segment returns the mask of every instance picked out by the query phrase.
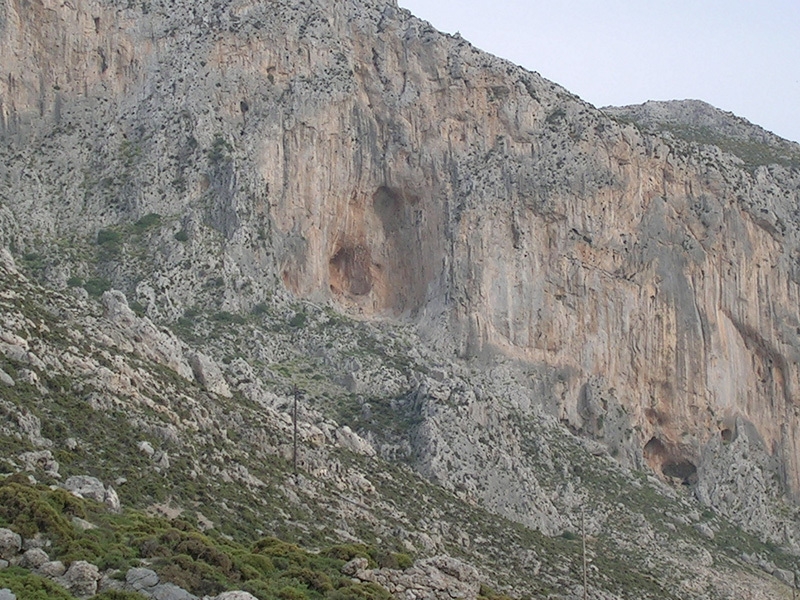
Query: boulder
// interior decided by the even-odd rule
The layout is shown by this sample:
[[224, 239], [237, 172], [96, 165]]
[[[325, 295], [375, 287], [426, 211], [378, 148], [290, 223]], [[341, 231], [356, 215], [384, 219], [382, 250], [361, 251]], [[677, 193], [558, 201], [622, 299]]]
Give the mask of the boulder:
[[197, 596], [191, 594], [179, 586], [169, 583], [159, 584], [150, 590], [151, 598], [154, 600], [198, 600]]
[[152, 445], [148, 441], [144, 441], [144, 440], [139, 442], [137, 446], [140, 451], [147, 456], [150, 457], [154, 456], [155, 451]]
[[97, 594], [98, 584], [101, 577], [98, 567], [85, 561], [74, 561], [64, 575], [58, 581], [65, 587], [75, 596], [79, 598], [87, 598]]
[[112, 512], [121, 512], [121, 503], [118, 495], [113, 487], [109, 486], [106, 490], [103, 502]]
[[20, 551], [22, 547], [22, 537], [8, 529], [0, 528], [0, 559], [10, 560], [16, 556]]
[[772, 574], [780, 581], [786, 585], [792, 587], [795, 585], [795, 574], [791, 571], [779, 568], [775, 568]]
[[354, 432], [349, 426], [345, 425], [335, 431], [335, 441], [341, 446], [350, 450], [355, 453], [367, 456], [375, 456], [376, 452], [371, 443]]
[[11, 387], [15, 385], [14, 379], [4, 371], [0, 368], [0, 383], [7, 386]]
[[39, 548], [32, 548], [26, 551], [25, 551], [21, 558], [19, 565], [22, 567], [30, 569], [37, 569], [49, 561], [49, 557], [45, 551]]
[[86, 520], [76, 516], [73, 516], [71, 520], [73, 526], [80, 530], [84, 531], [92, 529], [96, 529], [96, 526], [92, 523]]
[[40, 451], [26, 452], [19, 455], [19, 459], [25, 471], [33, 472], [39, 469], [43, 471], [48, 475], [55, 478], [59, 478], [59, 464], [54, 458], [50, 450], [44, 450]]
[[68, 478], [64, 484], [65, 489], [75, 495], [80, 497], [94, 500], [101, 503], [105, 501], [106, 491], [104, 484], [98, 479], [90, 476], [73, 476]]
[[361, 557], [357, 557], [352, 559], [343, 565], [341, 569], [342, 573], [349, 576], [355, 576], [355, 574], [368, 568], [368, 559]]
[[49, 561], [40, 566], [37, 571], [41, 575], [53, 579], [63, 576], [67, 570], [62, 561]]
[[0, 600], [15, 600], [17, 599], [16, 595], [11, 592], [12, 591], [7, 588], [2, 588], [4, 589], [0, 589]]
[[695, 530], [704, 537], [710, 540], [713, 540], [715, 536], [714, 532], [708, 524], [704, 523], [697, 523], [694, 527]]
[[155, 587], [159, 582], [159, 578], [155, 571], [144, 568], [131, 568], [126, 574], [126, 581], [135, 591], [143, 590]]
[[256, 597], [249, 593], [244, 591], [227, 591], [217, 596], [215, 600], [258, 600]]
[[37, 532], [34, 536], [24, 539], [23, 543], [22, 550], [25, 551], [36, 548], [42, 549], [46, 549], [52, 545], [50, 539], [40, 532]]
[[196, 379], [206, 390], [224, 397], [231, 397], [232, 395], [229, 387], [220, 368], [212, 358], [200, 352], [194, 352], [189, 357], [189, 363]]

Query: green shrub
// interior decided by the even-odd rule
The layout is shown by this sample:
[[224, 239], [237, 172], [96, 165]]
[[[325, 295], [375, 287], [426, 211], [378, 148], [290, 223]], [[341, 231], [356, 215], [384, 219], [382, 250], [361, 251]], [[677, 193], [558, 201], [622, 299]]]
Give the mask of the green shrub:
[[160, 215], [156, 213], [149, 213], [138, 220], [134, 223], [134, 227], [137, 231], [142, 232], [154, 227], [160, 225], [161, 219]]
[[269, 557], [277, 568], [283, 570], [287, 569], [291, 566], [306, 566], [309, 561], [308, 554], [296, 545], [288, 543], [273, 537], [268, 537], [260, 539], [253, 547], [253, 553], [265, 555]]
[[252, 314], [258, 316], [264, 315], [269, 313], [269, 307], [266, 303], [262, 303], [256, 304], [252, 309]]
[[295, 567], [287, 570], [284, 576], [293, 578], [306, 585], [309, 589], [324, 593], [333, 590], [333, 585], [331, 579], [324, 572], [305, 567]]
[[325, 596], [329, 600], [393, 600], [393, 596], [385, 589], [373, 583], [350, 583], [349, 585], [340, 588]]
[[490, 587], [484, 584], [481, 584], [478, 596], [478, 600], [513, 600], [506, 595], [498, 593]]
[[43, 533], [57, 543], [66, 543], [74, 537], [74, 532], [71, 523], [43, 496], [47, 493], [28, 485], [11, 482], [7, 479], [0, 483], [0, 516], [11, 526], [9, 527], [24, 537], [32, 537], [39, 533]]
[[278, 591], [277, 596], [281, 600], [307, 600], [308, 596], [305, 591], [293, 586], [286, 586]]
[[209, 595], [214, 597], [226, 589], [225, 580], [216, 569], [202, 561], [197, 561], [184, 554], [179, 554], [156, 564], [155, 569], [163, 581], [171, 582], [199, 596]]
[[180, 230], [174, 236], [175, 239], [180, 242], [184, 242], [188, 241], [189, 238], [188, 233], [185, 228]]
[[253, 569], [260, 577], [266, 577], [270, 574], [275, 571], [275, 567], [271, 559], [267, 556], [256, 554], [247, 553], [236, 557], [235, 562], [238, 568], [243, 571], [247, 568]]
[[346, 562], [358, 557], [370, 559], [369, 549], [366, 545], [360, 544], [343, 544], [333, 546], [323, 551], [322, 555], [327, 557]]
[[295, 314], [289, 322], [289, 325], [294, 328], [301, 328], [306, 324], [307, 316], [305, 312], [300, 311]]
[[111, 290], [111, 283], [108, 279], [101, 277], [95, 277], [87, 280], [83, 285], [84, 289], [93, 297], [99, 297], [106, 291]]
[[19, 600], [74, 600], [72, 596], [62, 587], [42, 577], [32, 574], [28, 570], [17, 567], [10, 567], [0, 571], [0, 588], [8, 588], [16, 595]]
[[231, 147], [221, 134], [217, 133], [213, 139], [211, 148], [206, 152], [210, 163], [215, 166], [218, 165], [227, 159], [229, 153], [232, 149]]
[[98, 231], [96, 241], [97, 245], [110, 247], [117, 246], [121, 243], [121, 234], [117, 231], [109, 229], [102, 229]]
[[404, 570], [412, 567], [414, 562], [412, 557], [405, 553], [395, 553], [395, 558], [399, 568]]

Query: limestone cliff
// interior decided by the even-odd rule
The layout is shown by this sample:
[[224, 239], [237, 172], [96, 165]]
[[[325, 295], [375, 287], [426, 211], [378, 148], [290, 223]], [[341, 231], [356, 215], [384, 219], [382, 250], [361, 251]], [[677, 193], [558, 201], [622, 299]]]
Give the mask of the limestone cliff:
[[[174, 321], [197, 306], [227, 312], [251, 310], [273, 293], [333, 304], [361, 318], [401, 320], [417, 324], [430, 344], [480, 368], [498, 359], [513, 361], [530, 391], [516, 406], [539, 406], [571, 427], [602, 439], [625, 466], [651, 465], [659, 474], [698, 486], [700, 499], [746, 523], [755, 509], [736, 492], [729, 465], [752, 458], [743, 482], [764, 480], [763, 506], [782, 493], [796, 500], [800, 491], [800, 368], [800, 252], [796, 208], [800, 199], [800, 171], [790, 165], [754, 164], [715, 147], [647, 133], [609, 116], [539, 76], [475, 49], [461, 37], [445, 36], [388, 0], [150, 1], [134, 4], [113, 0], [3, 0], [0, 4], [0, 238], [57, 287], [101, 279], [123, 289], [155, 320]], [[423, 466], [445, 480], [452, 469], [437, 468], [435, 434], [474, 428], [474, 421], [433, 421], [419, 438]], [[785, 523], [765, 517], [769, 538], [787, 542]], [[523, 514], [512, 506], [502, 509], [519, 519]]]

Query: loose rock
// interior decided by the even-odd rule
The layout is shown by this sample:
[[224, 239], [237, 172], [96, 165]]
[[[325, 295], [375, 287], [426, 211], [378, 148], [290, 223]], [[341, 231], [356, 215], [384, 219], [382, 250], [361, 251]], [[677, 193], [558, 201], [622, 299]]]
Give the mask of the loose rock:
[[13, 378], [0, 368], [0, 383], [10, 387], [14, 386], [15, 382]]
[[131, 568], [126, 575], [126, 582], [136, 590], [141, 590], [154, 587], [159, 583], [159, 578], [155, 571], [144, 568]]
[[73, 562], [60, 581], [72, 594], [80, 598], [87, 598], [97, 593], [98, 583], [101, 577], [97, 566], [85, 561], [76, 561]]
[[33, 548], [26, 551], [22, 556], [19, 564], [22, 567], [30, 569], [37, 569], [49, 561], [49, 557], [45, 551], [39, 548]]
[[94, 477], [86, 476], [73, 476], [68, 478], [64, 485], [65, 489], [75, 495], [80, 497], [94, 500], [101, 503], [105, 501], [106, 491], [105, 487], [101, 481]]
[[251, 594], [247, 592], [243, 591], [227, 591], [217, 596], [215, 600], [257, 600], [257, 598]]
[[38, 569], [38, 573], [49, 578], [55, 578], [63, 576], [67, 570], [62, 561], [51, 561], [43, 563]]
[[151, 597], [155, 600], [199, 600], [196, 596], [173, 584], [169, 583], [160, 584], [151, 589]]
[[22, 537], [8, 529], [0, 528], [0, 559], [10, 560], [16, 556], [20, 551], [22, 547]]

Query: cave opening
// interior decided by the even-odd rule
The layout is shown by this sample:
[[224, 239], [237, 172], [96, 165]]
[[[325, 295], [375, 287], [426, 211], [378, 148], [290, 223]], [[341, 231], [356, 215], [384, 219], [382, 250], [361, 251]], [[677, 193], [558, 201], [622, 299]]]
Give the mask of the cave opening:
[[666, 477], [680, 480], [683, 485], [694, 485], [697, 481], [697, 467], [693, 462], [687, 459], [679, 452], [669, 448], [658, 437], [652, 437], [643, 448], [643, 456], [654, 471], [659, 471]]

